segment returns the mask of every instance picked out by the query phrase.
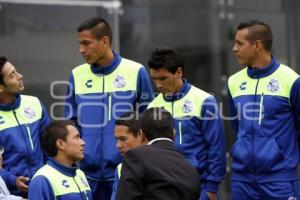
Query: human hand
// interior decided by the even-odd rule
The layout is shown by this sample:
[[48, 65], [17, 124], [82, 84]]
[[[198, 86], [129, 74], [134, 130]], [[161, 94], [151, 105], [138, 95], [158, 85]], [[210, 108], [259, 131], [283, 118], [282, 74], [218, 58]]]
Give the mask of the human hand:
[[18, 189], [22, 191], [27, 192], [29, 187], [28, 187], [27, 183], [29, 180], [29, 178], [28, 177], [20, 176], [18, 177], [17, 177], [16, 181], [16, 185]]
[[210, 200], [217, 200], [217, 194], [212, 192], [207, 192], [207, 194]]

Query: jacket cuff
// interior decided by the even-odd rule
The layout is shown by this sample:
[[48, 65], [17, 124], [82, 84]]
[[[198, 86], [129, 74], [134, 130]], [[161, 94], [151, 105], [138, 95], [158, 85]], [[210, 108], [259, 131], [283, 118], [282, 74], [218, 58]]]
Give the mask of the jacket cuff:
[[214, 181], [207, 181], [206, 184], [207, 188], [207, 192], [217, 193], [218, 189], [218, 187], [219, 183]]
[[7, 184], [10, 186], [12, 186], [16, 187], [16, 181], [17, 177], [13, 175], [9, 175], [7, 180]]

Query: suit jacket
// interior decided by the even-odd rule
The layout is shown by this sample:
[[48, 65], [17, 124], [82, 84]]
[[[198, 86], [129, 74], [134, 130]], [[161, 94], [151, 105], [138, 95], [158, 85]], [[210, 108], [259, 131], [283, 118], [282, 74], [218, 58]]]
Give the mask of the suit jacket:
[[124, 156], [119, 185], [116, 197], [117, 200], [136, 200], [140, 199], [147, 200], [195, 200], [199, 199], [200, 185], [199, 175], [197, 171], [175, 148], [172, 142], [167, 140], [159, 140], [150, 145], [142, 146], [127, 152]]

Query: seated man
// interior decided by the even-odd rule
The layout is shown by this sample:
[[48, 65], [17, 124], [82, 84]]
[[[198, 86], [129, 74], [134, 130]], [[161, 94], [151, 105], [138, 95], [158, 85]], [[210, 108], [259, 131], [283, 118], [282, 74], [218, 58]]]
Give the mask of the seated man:
[[[118, 148], [121, 154], [122, 155], [123, 155], [129, 150], [148, 143], [148, 141], [140, 131], [140, 121], [139, 119], [141, 114], [136, 112], [128, 112], [130, 113], [126, 113], [119, 118], [116, 122], [115, 130], [114, 134], [117, 141], [116, 147]], [[121, 168], [123, 164], [119, 164], [116, 170], [115, 174], [115, 178], [114, 182], [112, 195], [111, 200], [115, 200], [115, 197], [119, 182]]]
[[144, 113], [141, 119], [141, 131], [150, 142], [146, 145], [141, 146], [130, 150], [124, 154], [119, 185], [116, 197], [117, 200], [126, 200], [139, 199], [148, 200], [152, 199], [175, 200], [197, 200], [199, 197], [200, 180], [198, 179], [199, 175], [196, 169], [177, 151], [172, 141], [174, 134], [173, 119], [170, 113], [161, 108], [151, 108]]
[[[4, 181], [0, 175], [0, 199], [3, 200], [23, 200], [23, 198], [19, 196], [11, 195]], [[0, 170], [2, 170], [3, 159], [2, 155], [4, 152], [4, 148], [0, 146]]]
[[29, 199], [32, 200], [68, 199], [77, 200], [90, 200], [92, 199], [90, 187], [89, 186], [84, 173], [79, 168], [75, 166], [75, 162], [84, 159], [84, 148], [85, 142], [81, 139], [78, 131], [72, 121], [58, 121], [51, 123], [42, 136], [42, 141], [41, 141], [43, 150], [48, 154], [49, 158], [46, 165], [37, 171], [32, 180], [29, 186]]

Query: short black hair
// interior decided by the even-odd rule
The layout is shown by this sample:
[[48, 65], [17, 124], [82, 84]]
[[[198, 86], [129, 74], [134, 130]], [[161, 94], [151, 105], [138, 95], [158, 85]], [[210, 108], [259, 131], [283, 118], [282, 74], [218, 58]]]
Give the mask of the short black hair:
[[184, 63], [183, 59], [179, 53], [177, 53], [174, 49], [168, 48], [156, 48], [151, 54], [150, 58], [148, 61], [148, 65], [150, 69], [158, 70], [159, 69], [164, 69], [172, 73], [173, 74], [175, 74], [178, 68], [181, 67], [183, 71], [184, 67]]
[[73, 121], [69, 120], [62, 120], [60, 121], [54, 121], [47, 127], [43, 133], [41, 138], [41, 142], [42, 148], [47, 155], [51, 157], [55, 157], [57, 154], [58, 150], [56, 146], [56, 141], [59, 139], [66, 141], [67, 136], [69, 133], [67, 129], [67, 126], [70, 125], [75, 126], [75, 124]]
[[129, 132], [132, 133], [136, 138], [139, 134], [140, 130], [140, 116], [141, 114], [137, 112], [128, 112], [121, 115], [121, 117], [116, 120], [116, 125], [122, 125], [128, 127]]
[[110, 41], [110, 46], [112, 42], [112, 30], [110, 26], [106, 20], [102, 18], [96, 17], [92, 17], [94, 18], [91, 18], [82, 23], [77, 29], [78, 33], [79, 33], [85, 30], [91, 30], [92, 34], [98, 39], [100, 39], [104, 36], [105, 36], [109, 37]]
[[169, 138], [173, 140], [173, 118], [171, 114], [166, 110], [162, 108], [158, 107], [153, 107], [144, 112], [141, 118], [141, 128], [146, 137], [149, 141], [158, 138], [162, 137]]
[[257, 20], [251, 20], [249, 21], [240, 23], [238, 26], [237, 30], [240, 31], [238, 30], [248, 29], [249, 31], [248, 35], [247, 36], [247, 40], [251, 42], [251, 43], [257, 40], [259, 40], [262, 42], [264, 49], [270, 52], [272, 47], [273, 37], [272, 31], [270, 26], [267, 24], [261, 21]]
[[0, 84], [5, 85], [3, 78], [3, 76], [2, 71], [4, 66], [8, 61], [6, 57], [2, 56], [0, 58]]

